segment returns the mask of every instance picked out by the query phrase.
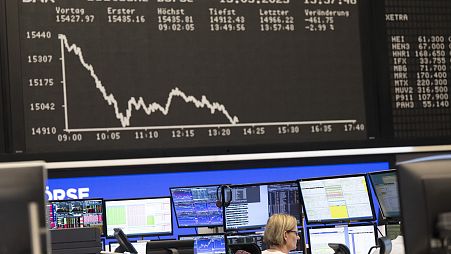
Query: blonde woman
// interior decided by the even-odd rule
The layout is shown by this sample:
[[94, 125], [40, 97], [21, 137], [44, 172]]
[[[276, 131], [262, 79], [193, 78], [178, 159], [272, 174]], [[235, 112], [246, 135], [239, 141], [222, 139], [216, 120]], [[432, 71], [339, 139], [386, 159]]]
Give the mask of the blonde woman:
[[297, 245], [297, 241], [300, 239], [297, 228], [297, 222], [296, 218], [290, 215], [286, 214], [274, 214], [269, 218], [265, 229], [263, 241], [265, 242], [268, 247], [269, 248], [261, 253], [264, 254], [288, 254], [292, 250], [296, 249]]

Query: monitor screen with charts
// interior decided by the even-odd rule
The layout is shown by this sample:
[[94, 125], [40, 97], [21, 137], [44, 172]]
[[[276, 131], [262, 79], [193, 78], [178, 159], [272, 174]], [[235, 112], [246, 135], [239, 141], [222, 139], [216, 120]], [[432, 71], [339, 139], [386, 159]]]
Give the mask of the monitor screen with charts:
[[106, 224], [107, 236], [113, 236], [114, 232], [113, 228], [121, 228], [125, 234], [130, 235], [144, 236], [145, 235], [163, 235], [172, 234], [172, 217], [170, 201], [170, 197], [161, 197], [159, 198], [124, 199], [120, 200], [109, 200], [105, 201], [107, 222]]
[[239, 185], [231, 186], [232, 198], [230, 205], [225, 209], [226, 230], [234, 230], [256, 228], [260, 228], [264, 226], [271, 215], [278, 213], [286, 213], [295, 216], [300, 224], [301, 218], [301, 211], [299, 195], [299, 188], [295, 182], [282, 182], [280, 183], [269, 183], [250, 185]]
[[191, 235], [179, 236], [179, 240], [194, 240], [194, 254], [225, 254], [226, 252], [225, 238], [224, 234], [212, 234], [208, 235]]
[[314, 228], [309, 228], [308, 232], [311, 254], [333, 254], [334, 252], [328, 245], [328, 243], [341, 243], [347, 245], [351, 254], [367, 254], [370, 248], [376, 244], [376, 229], [374, 225], [360, 225], [358, 226], [337, 226]]
[[216, 206], [217, 195], [219, 186], [215, 186], [206, 186], [184, 187], [170, 188], [171, 195], [173, 203], [178, 226], [179, 228], [192, 227], [206, 227], [223, 226], [223, 209]]
[[385, 218], [390, 219], [399, 219], [400, 215], [400, 205], [398, 191], [398, 185], [396, 171], [392, 170], [393, 171], [385, 171], [377, 172], [369, 174], [370, 180], [380, 206], [382, 214]]
[[350, 175], [350, 176], [309, 179], [304, 179], [299, 181], [307, 222], [312, 223], [318, 222], [323, 223], [340, 221], [361, 220], [374, 220], [374, 213], [365, 175]]
[[262, 251], [266, 249], [267, 249], [266, 245], [263, 241], [263, 231], [260, 235], [260, 233], [246, 233], [230, 235], [227, 235], [226, 238], [227, 245], [234, 244], [242, 244], [255, 243]]
[[48, 214], [49, 228], [52, 229], [80, 228], [85, 227], [95, 227], [99, 229], [102, 234], [104, 233], [105, 211], [103, 199], [81, 199], [79, 200], [67, 200], [49, 201], [48, 208]]

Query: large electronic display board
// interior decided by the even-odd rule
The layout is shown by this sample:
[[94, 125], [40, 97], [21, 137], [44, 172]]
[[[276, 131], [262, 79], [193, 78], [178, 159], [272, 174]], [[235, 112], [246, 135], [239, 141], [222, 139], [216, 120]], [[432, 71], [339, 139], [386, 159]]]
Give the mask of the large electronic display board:
[[395, 138], [406, 139], [432, 137], [443, 137], [451, 135], [451, 121], [450, 94], [449, 90], [451, 61], [451, 2], [444, 0], [418, 1], [402, 0], [385, 0], [386, 43], [388, 79], [387, 83], [390, 87], [392, 111], [393, 133]]
[[17, 137], [15, 151], [22, 150], [29, 152], [56, 152], [129, 149], [223, 147], [341, 141], [363, 141], [367, 139], [364, 78], [360, 28], [360, 2], [367, 1], [340, 0], [321, 3], [313, 1], [275, 0], [235, 1], [223, 0], [201, 1], [166, 1], [144, 0], [122, 1], [90, 0], [6, 0], [7, 22], [12, 25], [8, 32], [11, 93], [17, 95], [13, 100], [17, 115], [12, 116], [15, 123], [23, 128], [13, 129]]
[[167, 156], [168, 150], [177, 155], [217, 154], [396, 146], [449, 144], [451, 140], [450, 72], [451, 64], [451, 3], [446, 0], [415, 1], [407, 0], [370, 1], [366, 0], [175, 0], [171, 1], [143, 0], [5, 0], [0, 3], [0, 32], [5, 35], [0, 40], [2, 99], [4, 110], [6, 151], [21, 154], [85, 153], [96, 152], [92, 157], [117, 157], [116, 150], [123, 157], [138, 156], [133, 151], [143, 151], [141, 156]]

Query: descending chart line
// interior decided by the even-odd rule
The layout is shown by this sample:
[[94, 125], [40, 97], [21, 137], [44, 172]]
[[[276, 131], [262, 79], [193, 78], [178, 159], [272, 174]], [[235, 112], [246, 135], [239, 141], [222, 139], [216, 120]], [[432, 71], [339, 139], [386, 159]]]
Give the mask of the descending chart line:
[[227, 118], [231, 125], [236, 125], [239, 121], [238, 116], [231, 116], [223, 104], [216, 102], [210, 102], [204, 94], [200, 100], [193, 96], [185, 94], [184, 92], [177, 87], [173, 88], [169, 93], [166, 103], [163, 106], [155, 102], [147, 104], [142, 97], [136, 98], [132, 97], [128, 100], [127, 107], [125, 114], [120, 111], [117, 101], [112, 93], [108, 94], [100, 79], [96, 74], [92, 65], [86, 62], [82, 53], [82, 49], [75, 44], [69, 44], [67, 37], [63, 34], [58, 34], [58, 38], [61, 42], [62, 65], [64, 101], [65, 113], [65, 130], [68, 131], [68, 122], [66, 84], [64, 49], [68, 52], [72, 52], [79, 58], [80, 62], [85, 69], [88, 70], [91, 76], [94, 80], [97, 88], [109, 105], [113, 105], [116, 118], [120, 121], [123, 128], [130, 126], [130, 120], [132, 116], [132, 111], [143, 109], [146, 114], [149, 115], [159, 110], [163, 115], [168, 115], [171, 104], [174, 97], [180, 97], [187, 103], [192, 103], [198, 108], [208, 108], [213, 115], [216, 111], [223, 113], [222, 114]]

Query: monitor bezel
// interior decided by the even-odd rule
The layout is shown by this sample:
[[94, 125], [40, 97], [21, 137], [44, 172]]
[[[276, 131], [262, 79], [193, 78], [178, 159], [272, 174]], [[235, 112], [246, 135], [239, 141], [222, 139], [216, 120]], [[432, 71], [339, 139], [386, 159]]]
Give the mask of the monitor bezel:
[[415, 161], [402, 163], [397, 166], [398, 181], [399, 187], [401, 215], [403, 220], [401, 224], [401, 229], [406, 253], [431, 253], [440, 252], [440, 246], [431, 244], [436, 243], [440, 241], [440, 232], [438, 224], [440, 213], [445, 213], [450, 211], [451, 207], [447, 201], [441, 197], [437, 197], [437, 195], [445, 195], [442, 197], [449, 197], [451, 190], [448, 183], [451, 179], [451, 174], [449, 167], [451, 161], [448, 156], [440, 159], [436, 159], [429, 157], [424, 157]]
[[[398, 177], [397, 174], [396, 169], [392, 169], [388, 170], [384, 170], [382, 171], [372, 172], [368, 173], [368, 178], [371, 185], [372, 190], [373, 190], [379, 205], [379, 210], [380, 210], [383, 217], [383, 219], [388, 221], [393, 222], [401, 221], [401, 212], [399, 208], [399, 215], [397, 216], [387, 216], [384, 212], [381, 205], [380, 198], [377, 194], [375, 187], [375, 185], [371, 177], [373, 175], [378, 175], [390, 173], [394, 174], [394, 176]], [[398, 202], [399, 200], [399, 185], [398, 187]]]
[[[295, 184], [298, 190], [298, 194], [300, 191], [299, 185], [296, 180], [289, 180], [291, 181], [271, 182], [252, 183], [248, 184], [237, 184], [229, 185], [230, 189], [231, 192], [233, 190], [232, 189], [236, 187], [241, 188], [239, 187], [257, 186], [268, 185], [289, 184]], [[224, 229], [225, 232], [234, 232], [242, 230], [255, 230], [265, 228], [263, 227], [267, 224], [266, 223], [262, 225], [255, 225], [243, 227], [232, 228], [228, 228], [227, 225], [226, 213], [226, 209], [224, 207], [223, 211]], [[300, 216], [300, 220], [297, 224], [297, 227], [302, 226], [303, 216], [303, 203], [300, 199], [299, 202], [300, 210], [298, 211]], [[232, 199], [230, 203], [234, 203]], [[268, 219], [270, 217], [269, 213], [268, 215]]]
[[[48, 177], [48, 170], [45, 161], [29, 161], [27, 162], [8, 162], [0, 164], [0, 175], [4, 181], [0, 181], [0, 202], [3, 206], [6, 202], [6, 208], [12, 208], [13, 211], [2, 211], [2, 217], [7, 224], [3, 226], [5, 235], [2, 240], [2, 250], [12, 253], [16, 252], [51, 253], [51, 235], [47, 223], [47, 210], [48, 201], [46, 197], [46, 185]], [[2, 8], [2, 4], [0, 4], [0, 9]]]
[[[303, 205], [302, 206], [305, 218], [307, 224], [329, 224], [357, 222], [371, 222], [375, 220], [375, 216], [374, 205], [370, 192], [369, 180], [367, 178], [367, 174], [362, 173], [360, 174], [337, 175], [331, 176], [327, 176], [311, 178], [305, 178], [297, 180], [298, 184], [300, 197]], [[305, 204], [301, 186], [301, 182], [315, 181], [320, 180], [333, 179], [348, 178], [352, 177], [364, 177], [366, 184], [367, 194], [372, 215], [371, 217], [353, 218], [328, 219], [326, 220], [309, 220]]]
[[189, 228], [206, 227], [210, 228], [219, 227], [223, 227], [224, 223], [224, 214], [221, 208], [218, 208], [222, 211], [220, 211], [222, 218], [222, 222], [219, 224], [209, 224], [211, 225], [205, 224], [199, 224], [195, 226], [188, 226], [180, 225], [177, 211], [175, 207], [175, 205], [173, 197], [172, 190], [176, 189], [191, 188], [213, 187], [215, 187], [219, 188], [222, 185], [220, 184], [213, 184], [211, 185], [188, 186], [182, 187], [184, 186], [178, 187], [170, 187], [169, 190], [171, 198], [172, 203], [171, 201], [173, 207], [177, 225], [178, 228]]
[[[143, 236], [141, 237], [150, 236], [163, 236], [172, 235], [174, 230], [172, 211], [172, 207], [170, 205], [171, 225], [171, 231], [169, 232], [148, 233], [142, 234], [127, 234], [125, 231], [124, 234], [128, 237], [136, 237]], [[171, 205], [173, 199], [169, 196], [163, 196], [161, 197], [152, 197], [132, 198], [111, 199], [104, 200], [105, 206], [105, 215], [106, 213], [106, 208], [107, 202], [120, 201], [142, 200], [163, 199], [168, 198]], [[111, 239], [109, 238], [114, 238], [114, 235], [108, 235], [108, 224], [106, 221], [105, 226], [106, 229], [105, 233], [105, 237]]]
[[374, 245], [376, 245], [377, 244], [378, 234], [377, 224], [375, 223], [358, 223], [354, 224], [336, 224], [328, 225], [314, 226], [306, 227], [305, 236], [308, 240], [309, 246], [309, 253], [312, 253], [311, 244], [310, 230], [313, 229], [331, 228], [348, 227], [370, 226], [373, 226], [374, 230]]
[[[103, 198], [90, 198], [92, 197], [85, 199], [74, 199], [56, 200], [50, 200], [48, 201], [48, 205], [52, 205], [54, 203], [60, 203], [78, 201], [90, 201], [101, 200], [102, 202], [102, 211], [103, 223], [102, 227], [101, 236], [106, 236], [106, 219], [107, 221], [106, 214], [106, 210], [105, 199]], [[56, 229], [65, 229], [63, 228], [53, 228]], [[47, 228], [51, 229], [49, 224]], [[47, 211], [47, 215], [49, 215], [49, 211]]]

